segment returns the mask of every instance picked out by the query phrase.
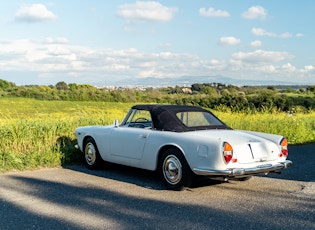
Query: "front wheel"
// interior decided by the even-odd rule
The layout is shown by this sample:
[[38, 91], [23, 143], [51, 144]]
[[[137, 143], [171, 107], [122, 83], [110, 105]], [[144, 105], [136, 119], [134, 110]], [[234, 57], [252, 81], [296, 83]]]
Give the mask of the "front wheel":
[[94, 139], [93, 138], [89, 138], [85, 141], [84, 150], [85, 162], [88, 168], [91, 169], [99, 169], [102, 163], [103, 162], [101, 158]]
[[162, 153], [159, 163], [159, 167], [160, 175], [162, 180], [169, 189], [174, 190], [181, 190], [185, 187], [187, 187], [191, 186], [193, 179], [193, 173], [190, 168], [185, 158], [181, 152], [177, 149], [173, 148], [171, 148]]

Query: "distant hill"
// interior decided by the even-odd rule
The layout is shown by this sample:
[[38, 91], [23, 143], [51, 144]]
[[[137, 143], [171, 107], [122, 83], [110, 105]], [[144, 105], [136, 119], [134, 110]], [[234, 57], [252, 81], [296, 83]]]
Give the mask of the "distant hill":
[[94, 84], [99, 85], [128, 86], [177, 86], [189, 86], [196, 83], [220, 83], [230, 85], [228, 84], [241, 86], [248, 85], [298, 85], [294, 82], [274, 81], [259, 79], [236, 79], [218, 75], [214, 76], [185, 76], [177, 78], [158, 78], [154, 77], [140, 78], [128, 78], [117, 80], [112, 79], [107, 82], [99, 82]]

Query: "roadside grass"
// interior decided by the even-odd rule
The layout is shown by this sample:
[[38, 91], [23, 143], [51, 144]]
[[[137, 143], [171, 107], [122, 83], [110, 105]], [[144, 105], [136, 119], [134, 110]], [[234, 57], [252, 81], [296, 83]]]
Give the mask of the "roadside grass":
[[43, 167], [57, 167], [66, 164], [74, 163], [79, 160], [80, 154], [74, 147], [76, 143], [74, 133], [76, 127], [88, 125], [107, 125], [113, 123], [114, 119], [122, 120], [132, 104], [124, 103], [91, 102], [53, 101], [41, 101], [33, 99], [17, 98], [0, 98], [0, 171], [21, 170], [31, 169]]
[[[121, 121], [133, 103], [90, 102], [64, 101], [42, 101], [33, 99], [19, 98], [0, 98], [0, 171], [20, 170], [33, 169], [43, 167], [59, 167], [63, 165], [78, 162], [82, 155], [73, 147], [76, 143], [74, 135], [74, 131], [76, 127], [89, 125], [107, 125], [112, 124], [115, 119]], [[257, 131], [277, 134], [286, 136], [289, 140], [290, 144], [300, 144], [315, 141], [315, 111], [310, 112], [305, 114], [301, 113], [291, 115], [284, 113], [233, 113], [226, 111], [213, 111], [216, 115], [232, 128]]]
[[315, 111], [307, 113], [289, 114], [283, 112], [279, 113], [247, 113], [243, 112], [237, 113], [222, 112], [218, 111], [214, 111], [215, 114], [228, 125], [234, 129], [247, 130], [269, 133], [281, 135], [285, 136], [289, 140], [289, 144], [301, 144], [315, 142]]

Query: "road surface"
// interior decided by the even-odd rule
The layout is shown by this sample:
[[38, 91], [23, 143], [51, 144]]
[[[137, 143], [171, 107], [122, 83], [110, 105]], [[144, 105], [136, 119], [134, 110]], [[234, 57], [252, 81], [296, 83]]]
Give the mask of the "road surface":
[[114, 165], [98, 171], [91, 171], [80, 165], [65, 168], [45, 169], [22, 172], [11, 172], [0, 175], [0, 229], [145, 229], [290, 229], [315, 229], [315, 144], [293, 146], [289, 148], [289, 158], [294, 164], [292, 168], [286, 170], [281, 175], [257, 176], [246, 182], [235, 181], [223, 182], [212, 180], [199, 180], [193, 187], [180, 192], [166, 190], [155, 173]]

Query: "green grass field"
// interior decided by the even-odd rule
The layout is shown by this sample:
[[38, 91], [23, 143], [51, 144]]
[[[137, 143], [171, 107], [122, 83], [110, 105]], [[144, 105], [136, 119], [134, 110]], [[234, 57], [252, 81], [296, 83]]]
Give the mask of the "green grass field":
[[[88, 125], [105, 125], [112, 124], [115, 119], [122, 120], [129, 109], [133, 104], [129, 103], [87, 102], [59, 101], [42, 101], [33, 99], [17, 98], [0, 98], [0, 171], [19, 170], [31, 169], [43, 167], [56, 167], [70, 163], [74, 163], [79, 160], [79, 152], [74, 148], [75, 143], [74, 131], [76, 127]], [[315, 111], [305, 114], [299, 114], [289, 115], [285, 113], [259, 113], [253, 114], [212, 111], [229, 126], [235, 129], [243, 129], [277, 134], [286, 136], [289, 140], [289, 144], [298, 144], [311, 142], [315, 142]]]

